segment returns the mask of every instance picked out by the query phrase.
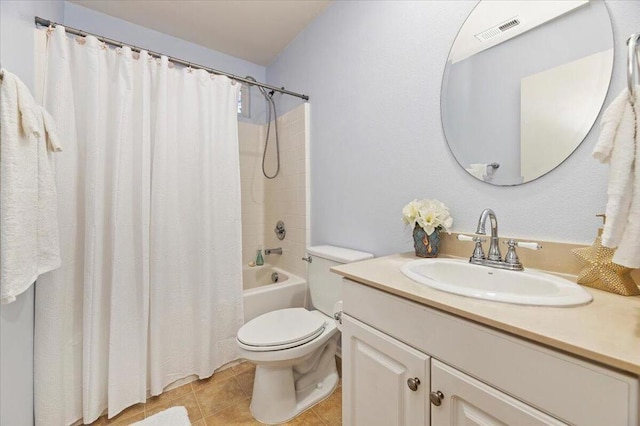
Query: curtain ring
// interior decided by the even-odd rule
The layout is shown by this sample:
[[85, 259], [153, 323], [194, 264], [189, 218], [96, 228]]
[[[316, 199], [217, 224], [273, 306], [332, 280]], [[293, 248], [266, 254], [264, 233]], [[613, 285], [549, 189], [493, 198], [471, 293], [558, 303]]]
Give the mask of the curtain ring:
[[46, 33], [48, 34], [46, 35], [51, 35], [53, 32], [53, 25], [50, 23], [48, 27]]
[[192, 69], [191, 64], [189, 61], [187, 71], [188, 73], [192, 73]]

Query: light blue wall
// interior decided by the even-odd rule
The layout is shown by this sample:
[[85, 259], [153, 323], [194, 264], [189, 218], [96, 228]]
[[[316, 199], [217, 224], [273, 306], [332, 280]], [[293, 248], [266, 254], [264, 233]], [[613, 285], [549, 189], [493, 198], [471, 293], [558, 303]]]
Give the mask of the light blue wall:
[[[497, 212], [501, 235], [570, 242], [591, 243], [600, 222], [594, 215], [605, 210], [606, 168], [590, 157], [599, 132], [596, 126], [573, 155], [556, 170], [536, 181], [517, 187], [494, 187], [473, 178], [460, 168], [447, 147], [440, 120], [440, 84], [449, 49], [460, 27], [476, 2], [472, 1], [337, 1], [299, 35], [267, 69], [267, 81], [272, 84], [301, 88], [311, 96], [311, 171], [312, 243], [341, 245], [369, 251], [379, 255], [412, 250], [411, 234], [401, 222], [401, 208], [412, 198], [437, 198], [448, 205], [455, 220], [454, 231], [473, 232], [481, 209], [491, 207]], [[616, 54], [612, 84], [606, 103], [610, 102], [625, 86], [625, 41], [630, 34], [639, 30], [640, 1], [609, 1], [607, 5], [612, 19]], [[282, 97], [281, 110], [289, 109], [293, 100]]]
[[[258, 65], [184, 40], [89, 9], [70, 2], [65, 2], [64, 13], [64, 23], [69, 26], [154, 51], [194, 63], [234, 74], [243, 77], [249, 75], [264, 83], [266, 71], [264, 66]], [[252, 116], [250, 121], [261, 124], [265, 122], [265, 101], [255, 86], [251, 89], [252, 99]], [[43, 15], [44, 19], [51, 19]]]
[[[0, 425], [23, 426], [33, 425], [33, 338], [34, 316], [34, 286], [18, 297], [15, 302], [7, 305], [0, 305]], [[37, 14], [45, 15], [58, 20], [63, 19], [63, 1], [11, 1], [1, 0], [0, 5], [0, 61], [3, 67], [15, 74], [33, 91], [34, 87], [34, 30], [33, 17]]]

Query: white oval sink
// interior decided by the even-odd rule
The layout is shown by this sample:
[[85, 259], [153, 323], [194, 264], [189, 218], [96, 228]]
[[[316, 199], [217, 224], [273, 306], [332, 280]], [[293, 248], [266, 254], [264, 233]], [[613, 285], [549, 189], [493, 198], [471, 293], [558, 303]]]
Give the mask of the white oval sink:
[[539, 271], [530, 269], [523, 271], [510, 271], [470, 264], [462, 259], [420, 259], [407, 262], [401, 268], [402, 273], [411, 279], [421, 284], [443, 291], [470, 297], [495, 301], [517, 304], [543, 306], [571, 306], [589, 303], [592, 299], [591, 294], [577, 284], [562, 278]]

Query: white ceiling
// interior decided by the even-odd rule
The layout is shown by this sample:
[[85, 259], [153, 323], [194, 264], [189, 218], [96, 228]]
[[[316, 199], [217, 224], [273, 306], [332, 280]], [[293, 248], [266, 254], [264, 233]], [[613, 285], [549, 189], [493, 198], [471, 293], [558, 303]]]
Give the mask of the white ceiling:
[[[481, 52], [526, 32], [586, 4], [589, 0], [556, 0], [552, 2], [539, 2], [528, 0], [515, 0], [509, 1], [493, 0], [479, 2], [461, 28], [451, 50], [449, 60], [454, 63]], [[520, 24], [486, 41], [480, 41], [476, 35], [509, 21], [515, 18], [519, 20]]]
[[201, 45], [264, 66], [268, 65], [295, 37], [305, 27], [330, 4], [332, 0], [189, 0], [176, 1], [155, 0], [69, 0], [72, 2], [97, 11]]

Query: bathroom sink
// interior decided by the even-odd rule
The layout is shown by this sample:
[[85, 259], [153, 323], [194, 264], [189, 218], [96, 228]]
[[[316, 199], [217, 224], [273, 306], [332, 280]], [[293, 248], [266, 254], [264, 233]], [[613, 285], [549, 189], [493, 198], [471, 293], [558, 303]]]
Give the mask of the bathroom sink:
[[536, 270], [530, 269], [523, 271], [511, 271], [476, 265], [471, 264], [464, 260], [450, 259], [420, 259], [407, 262], [401, 268], [402, 273], [416, 282], [438, 290], [475, 298], [517, 304], [541, 306], [573, 306], [589, 303], [592, 299], [591, 294], [577, 284], [562, 278]]

